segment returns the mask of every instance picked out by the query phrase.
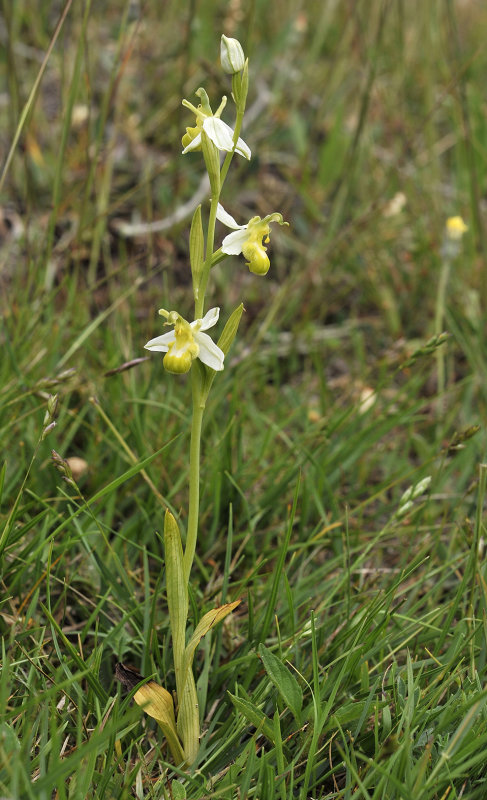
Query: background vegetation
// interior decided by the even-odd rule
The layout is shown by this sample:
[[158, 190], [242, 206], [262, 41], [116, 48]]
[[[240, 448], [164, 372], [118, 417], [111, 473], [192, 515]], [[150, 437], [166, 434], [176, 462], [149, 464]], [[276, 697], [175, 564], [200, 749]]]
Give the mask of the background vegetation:
[[[485, 315], [487, 296], [485, 257], [487, 6], [480, 0], [309, 0], [90, 2], [4, 1], [0, 21], [1, 250], [0, 429], [3, 457], [0, 549], [2, 556], [0, 794], [7, 798], [352, 798], [485, 798], [487, 731], [484, 529], [487, 357]], [[160, 530], [166, 504], [186, 523], [189, 382], [168, 376], [155, 356], [121, 372], [119, 366], [144, 356], [143, 344], [161, 331], [158, 307], [191, 308], [187, 226], [203, 173], [198, 155], [180, 156], [180, 138], [190, 120], [180, 101], [203, 84], [216, 105], [229, 88], [218, 67], [220, 32], [240, 38], [252, 64], [249, 111], [243, 136], [253, 150], [251, 165], [233, 163], [224, 206], [239, 220], [280, 210], [292, 226], [272, 232], [270, 275], [256, 279], [237, 257], [215, 270], [214, 297], [225, 318], [243, 296], [246, 312], [228, 367], [215, 381], [204, 444], [201, 540], [194, 580], [194, 620], [217, 601], [245, 598], [239, 609], [199, 651], [199, 688], [208, 712], [197, 771], [175, 775], [158, 733], [113, 678], [114, 664], [123, 659], [173, 690]], [[451, 335], [440, 347], [423, 347], [434, 334], [445, 220], [460, 213], [470, 227], [450, 273], [443, 327]], [[432, 483], [407, 512], [397, 515], [403, 491], [428, 475]], [[48, 395], [59, 393], [58, 426], [41, 440]], [[69, 460], [79, 489], [65, 483], [51, 462], [51, 447]], [[437, 378], [438, 359], [445, 364], [445, 391]]]

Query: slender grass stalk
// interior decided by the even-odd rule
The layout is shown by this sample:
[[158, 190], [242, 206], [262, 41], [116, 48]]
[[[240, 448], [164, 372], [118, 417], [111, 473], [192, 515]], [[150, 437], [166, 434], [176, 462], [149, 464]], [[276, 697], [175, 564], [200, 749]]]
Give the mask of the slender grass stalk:
[[[451, 263], [449, 259], [445, 257], [442, 262], [436, 299], [435, 318], [435, 327], [434, 331], [437, 336], [442, 333], [445, 319], [445, 309], [446, 295], [451, 267]], [[444, 396], [446, 386], [445, 363], [445, 348], [439, 347], [436, 352], [437, 374], [438, 413], [441, 417], [444, 412], [446, 399]]]
[[[467, 228], [461, 217], [455, 216], [447, 219], [442, 247], [442, 262], [436, 299], [435, 316], [435, 335], [439, 336], [442, 332], [445, 316], [447, 288], [452, 264], [460, 252], [460, 241]], [[440, 347], [436, 351], [437, 368], [438, 412], [441, 417], [444, 413], [446, 400], [444, 393], [446, 388], [445, 359], [444, 348]]]

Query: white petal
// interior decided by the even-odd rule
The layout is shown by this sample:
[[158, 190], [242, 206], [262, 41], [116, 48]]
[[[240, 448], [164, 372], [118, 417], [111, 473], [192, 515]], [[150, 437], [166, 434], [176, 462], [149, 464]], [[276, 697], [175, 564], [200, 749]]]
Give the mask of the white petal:
[[203, 128], [209, 137], [220, 150], [231, 151], [233, 150], [233, 131], [227, 124], [217, 117], [212, 116], [205, 119], [203, 123]]
[[[230, 126], [217, 117], [213, 116], [205, 119], [203, 123], [203, 128], [209, 137], [220, 150], [231, 152], [234, 148], [233, 140], [234, 132]], [[235, 150], [249, 160], [251, 156], [251, 151], [243, 140], [239, 137]]]
[[218, 220], [231, 229], [236, 230], [247, 228], [244, 226], [239, 225], [236, 221], [230, 214], [226, 212], [222, 205], [218, 202], [216, 216]]
[[[219, 316], [219, 307], [216, 307], [209, 310], [201, 321], [201, 324], [199, 330], [202, 331], [206, 330], [214, 326], [218, 322]], [[191, 323], [191, 328], [197, 323]]]
[[199, 347], [199, 351], [198, 358], [209, 367], [217, 371], [223, 370], [224, 354], [222, 350], [214, 343], [210, 336], [199, 331], [194, 337]]
[[163, 352], [167, 352], [169, 348], [169, 345], [175, 341], [175, 331], [171, 331], [160, 336], [154, 338], [148, 341], [144, 346], [144, 348], [153, 351]]
[[251, 151], [247, 144], [239, 137], [237, 141], [236, 152], [238, 152], [248, 160], [252, 159], [251, 158]]
[[223, 240], [221, 250], [228, 255], [237, 255], [241, 253], [244, 245], [248, 238], [248, 234], [246, 228], [228, 234]]
[[201, 144], [201, 133], [200, 133], [186, 146], [182, 152], [182, 154], [185, 154], [198, 148]]

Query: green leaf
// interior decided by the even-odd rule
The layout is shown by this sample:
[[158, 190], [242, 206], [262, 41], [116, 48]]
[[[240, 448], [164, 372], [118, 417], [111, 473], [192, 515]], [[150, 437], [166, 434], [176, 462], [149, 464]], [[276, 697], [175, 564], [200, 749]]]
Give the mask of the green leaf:
[[168, 510], [165, 515], [164, 538], [166, 565], [166, 584], [173, 649], [173, 653], [179, 709], [177, 721], [177, 732], [182, 742], [186, 760], [190, 765], [194, 762], [199, 746], [199, 715], [195, 684], [192, 672], [189, 676], [183, 668], [185, 651], [185, 639], [188, 609], [188, 591], [184, 576], [183, 555], [180, 533], [177, 523], [173, 515]]
[[3, 492], [4, 483], [6, 471], [6, 461], [4, 461], [1, 468], [0, 469], [0, 503], [2, 498]]
[[[242, 302], [232, 313], [226, 323], [219, 339], [217, 343], [221, 350], [227, 355], [236, 335], [244, 308]], [[205, 366], [205, 376], [203, 382], [202, 389], [203, 397], [207, 397], [217, 371]]]
[[186, 679], [189, 670], [191, 669], [195, 651], [202, 637], [213, 627], [221, 621], [239, 605], [241, 599], [224, 605], [211, 610], [202, 617], [193, 634], [185, 650], [182, 671], [182, 677], [181, 684], [184, 689]]
[[241, 303], [232, 313], [226, 323], [219, 339], [217, 343], [221, 350], [227, 355], [236, 335], [244, 308], [243, 303]]
[[298, 724], [300, 723], [300, 716], [303, 700], [303, 696], [302, 691], [295, 677], [279, 658], [272, 653], [261, 643], [258, 651], [263, 663], [265, 669], [270, 679], [278, 690], [284, 702], [291, 711]]
[[188, 600], [187, 587], [184, 579], [183, 554], [180, 533], [176, 520], [170, 512], [166, 511], [164, 526], [164, 537], [166, 572], [166, 584], [171, 631], [172, 635], [178, 697], [181, 698], [183, 685], [181, 678], [183, 658], [185, 647], [185, 637], [188, 609]]
[[187, 796], [186, 790], [184, 786], [180, 781], [176, 780], [171, 780], [171, 793], [173, 800], [186, 800]]
[[235, 708], [254, 726], [274, 745], [274, 726], [272, 721], [259, 709], [248, 700], [228, 693]]
[[204, 258], [204, 236], [201, 215], [201, 205], [198, 205], [194, 213], [192, 221], [189, 240], [190, 254], [190, 259], [193, 282], [193, 288], [195, 300], [198, 298], [199, 284], [203, 268]]

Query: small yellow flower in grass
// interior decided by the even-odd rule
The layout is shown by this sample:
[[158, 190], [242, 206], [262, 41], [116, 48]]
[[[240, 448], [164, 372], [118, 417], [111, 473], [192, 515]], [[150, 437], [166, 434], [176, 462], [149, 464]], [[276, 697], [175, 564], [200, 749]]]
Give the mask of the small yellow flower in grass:
[[219, 308], [210, 309], [203, 319], [198, 319], [189, 323], [175, 311], [167, 311], [160, 308], [159, 313], [167, 320], [166, 325], [174, 325], [174, 330], [152, 339], [145, 344], [144, 348], [153, 351], [166, 353], [163, 363], [166, 370], [175, 374], [180, 374], [188, 372], [194, 359], [198, 358], [209, 367], [217, 371], [223, 370], [224, 353], [213, 341], [210, 336], [202, 332], [217, 324], [219, 316]]
[[460, 216], [454, 216], [447, 219], [446, 226], [446, 234], [449, 239], [456, 241], [461, 239], [464, 234], [468, 229], [468, 227]]
[[218, 203], [217, 217], [221, 222], [234, 231], [225, 237], [222, 243], [222, 252], [228, 255], [237, 255], [242, 253], [247, 261], [247, 265], [252, 273], [259, 275], [265, 275], [269, 269], [270, 263], [264, 243], [269, 243], [270, 223], [277, 222], [281, 225], [289, 225], [283, 219], [282, 214], [275, 212], [262, 219], [258, 216], [252, 217], [246, 225], [238, 225], [234, 218], [224, 210], [222, 206]]
[[183, 99], [182, 104], [196, 115], [196, 127], [186, 127], [186, 134], [182, 137], [183, 153], [201, 150], [202, 145], [201, 140], [203, 130], [219, 150], [230, 152], [234, 150], [249, 160], [251, 156], [251, 151], [245, 142], [239, 137], [235, 146], [233, 141], [234, 133], [231, 127], [220, 119], [221, 114], [226, 105], [227, 98], [223, 97], [220, 106], [213, 115], [206, 90], [200, 88], [195, 93], [201, 100], [201, 104], [197, 107], [188, 101]]

